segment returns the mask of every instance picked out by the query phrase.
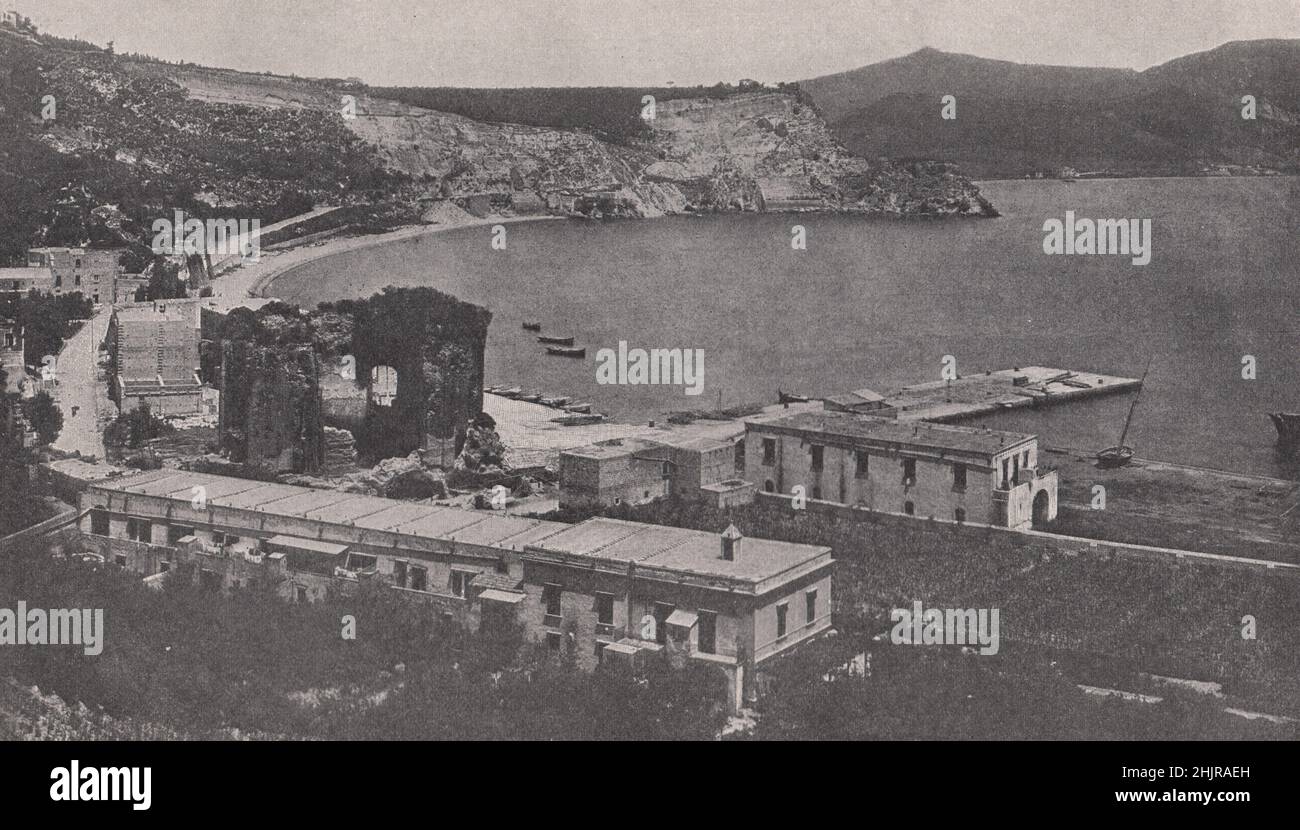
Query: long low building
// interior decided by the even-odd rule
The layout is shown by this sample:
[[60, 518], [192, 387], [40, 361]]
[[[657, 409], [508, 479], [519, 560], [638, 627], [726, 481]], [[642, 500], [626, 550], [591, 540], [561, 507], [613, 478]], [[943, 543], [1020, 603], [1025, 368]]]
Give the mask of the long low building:
[[126, 473], [93, 465], [63, 466], [56, 472], [82, 480], [79, 497], [81, 541], [106, 560], [148, 577], [186, 565], [197, 582], [224, 590], [269, 581], [285, 599], [309, 603], [373, 580], [434, 606], [437, 613], [471, 627], [506, 621], [522, 623], [529, 639], [572, 652], [578, 665], [589, 668], [606, 659], [635, 662], [644, 654], [665, 650], [675, 660], [696, 659], [721, 667], [728, 677], [732, 705], [736, 707], [753, 668], [830, 627], [832, 557], [830, 548], [746, 538], [733, 526], [722, 534], [596, 518], [578, 525], [171, 469]]

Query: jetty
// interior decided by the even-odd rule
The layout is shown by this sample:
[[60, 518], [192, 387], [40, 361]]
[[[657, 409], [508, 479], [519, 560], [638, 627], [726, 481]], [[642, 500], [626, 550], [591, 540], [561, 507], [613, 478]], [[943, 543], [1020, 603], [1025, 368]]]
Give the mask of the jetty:
[[[940, 423], [948, 423], [1016, 408], [1048, 406], [1096, 396], [1135, 390], [1141, 387], [1140, 379], [1037, 366], [1032, 366], [961, 376], [954, 380], [929, 382], [911, 385], [881, 396], [866, 389], [829, 399], [853, 411], [869, 412], [872, 407], [901, 420], [921, 420]], [[862, 405], [855, 405], [855, 398], [862, 400]]]

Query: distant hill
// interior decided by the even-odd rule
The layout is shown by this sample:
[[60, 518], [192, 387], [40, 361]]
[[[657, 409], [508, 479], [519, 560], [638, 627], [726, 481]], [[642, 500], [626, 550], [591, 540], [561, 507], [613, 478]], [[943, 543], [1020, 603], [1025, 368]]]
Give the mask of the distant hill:
[[[195, 217], [286, 219], [319, 204], [347, 205], [351, 216], [377, 216], [354, 231], [418, 222], [445, 201], [478, 216], [537, 214], [640, 217], [702, 211], [816, 210], [891, 215], [985, 215], [993, 212], [976, 187], [947, 164], [869, 162], [845, 150], [796, 88], [749, 83], [705, 88], [656, 90], [656, 118], [642, 122], [642, 89], [519, 90], [371, 89], [357, 81], [289, 77], [164, 62], [140, 56], [122, 56], [88, 44], [0, 26], [0, 265], [23, 261], [27, 246], [127, 242], [141, 259], [149, 255], [150, 223], [178, 208]], [[42, 101], [52, 95], [58, 111], [46, 119]]]
[[[909, 156], [955, 162], [976, 177], [1018, 176], [1067, 167], [1118, 174], [1174, 174], [1300, 172], [1300, 40], [1261, 40], [1234, 42], [1145, 70], [1027, 65], [925, 49], [900, 58], [801, 82], [799, 86], [825, 116], [833, 132], [849, 149], [864, 156]], [[957, 97], [957, 120], [940, 120], [940, 98], [948, 93]], [[1255, 121], [1241, 119], [1242, 95], [1253, 94], [1259, 107]]]

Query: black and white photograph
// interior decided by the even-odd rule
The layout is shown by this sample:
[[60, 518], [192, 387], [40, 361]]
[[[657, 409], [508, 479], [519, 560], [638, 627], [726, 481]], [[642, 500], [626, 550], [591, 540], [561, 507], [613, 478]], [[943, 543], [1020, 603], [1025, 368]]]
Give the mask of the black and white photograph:
[[[1182, 801], [1233, 813], [1262, 775], [1227, 752], [1300, 737], [1300, 7], [1298, 0], [370, 0], [0, 0], [0, 739], [78, 745], [240, 744], [241, 766], [289, 744], [322, 746], [321, 762], [345, 775], [339, 742], [866, 742], [1036, 742], [1044, 763], [1087, 745], [1124, 744], [1088, 801]], [[44, 803], [119, 801], [150, 811], [148, 768], [102, 766], [67, 752], [37, 770]], [[1216, 748], [1157, 763], [1156, 745]]]

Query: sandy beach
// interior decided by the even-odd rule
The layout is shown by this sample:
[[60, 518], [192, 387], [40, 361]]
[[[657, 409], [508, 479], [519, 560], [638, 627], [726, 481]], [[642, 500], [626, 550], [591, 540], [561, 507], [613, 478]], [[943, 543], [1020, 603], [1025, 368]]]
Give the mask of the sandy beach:
[[385, 245], [395, 241], [469, 227], [560, 219], [565, 217], [547, 216], [505, 217], [497, 216], [475, 217], [459, 209], [449, 207], [437, 213], [436, 222], [404, 227], [386, 233], [361, 236], [340, 237], [275, 251], [262, 251], [257, 261], [246, 262], [215, 278], [212, 283], [213, 293], [208, 306], [217, 312], [226, 313], [237, 307], [257, 308], [274, 299], [273, 284], [276, 278], [301, 265], [337, 254]]

